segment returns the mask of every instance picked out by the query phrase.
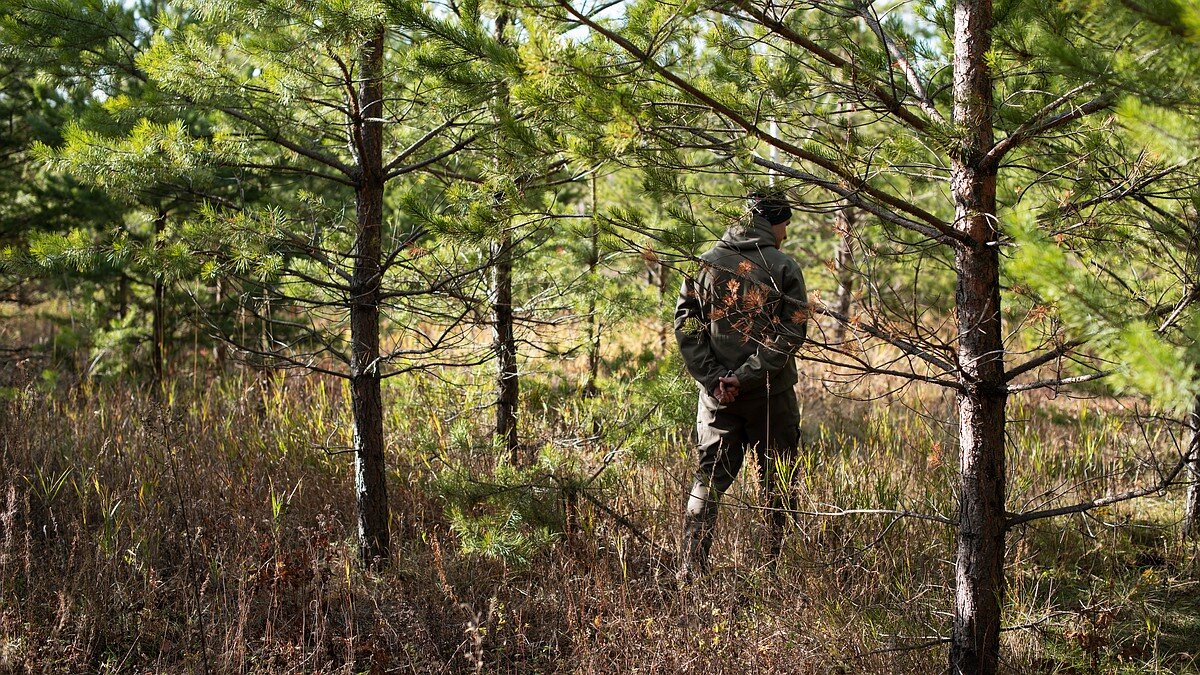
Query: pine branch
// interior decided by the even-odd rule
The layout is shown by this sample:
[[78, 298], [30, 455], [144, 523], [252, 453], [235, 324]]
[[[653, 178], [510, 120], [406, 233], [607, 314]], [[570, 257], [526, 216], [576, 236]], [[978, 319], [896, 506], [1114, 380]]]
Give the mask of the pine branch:
[[965, 244], [969, 244], [968, 238], [931, 213], [876, 188], [841, 167], [835, 162], [783, 140], [767, 132], [741, 114], [658, 63], [654, 58], [623, 37], [593, 21], [575, 9], [568, 0], [557, 0], [558, 4], [588, 27], [625, 51], [635, 58], [645, 67], [655, 72], [679, 89], [707, 105], [713, 112], [724, 116], [752, 136], [792, 156], [816, 165], [844, 181], [850, 188], [867, 194], [890, 207], [903, 211], [927, 224], [921, 233], [928, 236], [929, 226], [945, 238]]
[[763, 26], [793, 44], [803, 49], [831, 66], [848, 71], [855, 82], [863, 82], [869, 93], [873, 96], [891, 113], [917, 131], [927, 131], [930, 123], [915, 114], [895, 97], [887, 92], [879, 83], [875, 82], [869, 73], [865, 73], [857, 64], [844, 58], [797, 33], [780, 20], [769, 17], [764, 10], [757, 7], [748, 0], [736, 0], [733, 4]]
[[963, 238], [952, 230], [948, 232], [940, 228], [930, 227], [924, 224], [904, 217], [888, 209], [873, 201], [863, 198], [864, 193], [834, 180], [821, 178], [812, 174], [778, 162], [755, 155], [751, 160], [754, 164], [792, 178], [798, 179], [825, 189], [843, 198], [851, 204], [860, 208], [885, 221], [917, 233], [943, 244], [951, 244]]
[[[356, 173], [351, 167], [333, 157], [317, 151], [284, 137], [281, 132], [272, 128], [264, 122], [235, 108], [223, 105], [219, 110], [258, 129], [271, 141], [302, 156], [334, 169], [343, 174], [352, 181], [356, 181]], [[351, 185], [357, 184], [351, 181]]]
[[1183, 170], [1195, 162], [1192, 157], [1184, 161], [1168, 167], [1133, 182], [1122, 189], [1115, 185], [1105, 193], [1078, 203], [1067, 204], [1054, 210], [1042, 218], [1058, 217], [1079, 212], [1101, 203], [1118, 201], [1130, 197], [1137, 199], [1143, 196], [1141, 190], [1174, 173]]
[[884, 45], [888, 53], [894, 61], [894, 65], [901, 69], [918, 100], [919, 107], [931, 118], [944, 125], [945, 119], [935, 106], [918, 74], [904, 53], [886, 33], [875, 13], [870, 2], [859, 5], [859, 15], [868, 25]]
[[1192, 461], [1195, 444], [1192, 450], [1181, 455], [1174, 467], [1156, 483], [1113, 495], [1095, 498], [1067, 506], [1017, 514], [1009, 514], [1005, 524], [1006, 529], [1031, 521], [1071, 514], [1080, 513], [1166, 491], [1185, 468]]
[[1075, 340], [1066, 342], [1047, 352], [1029, 360], [1024, 363], [1007, 370], [1003, 378], [1003, 382], [1008, 382], [1022, 374], [1028, 372], [1037, 368], [1071, 352], [1076, 348], [1084, 344], [1084, 340]]
[[981, 165], [985, 171], [998, 167], [1001, 160], [1011, 150], [1040, 135], [1109, 107], [1115, 102], [1117, 96], [1113, 92], [1106, 93], [1074, 108], [1070, 111], [1048, 118], [1044, 117], [1069, 101], [1078, 93], [1091, 87], [1094, 83], [1089, 82], [1068, 92], [1043, 108], [1039, 113], [992, 147], [983, 158]]

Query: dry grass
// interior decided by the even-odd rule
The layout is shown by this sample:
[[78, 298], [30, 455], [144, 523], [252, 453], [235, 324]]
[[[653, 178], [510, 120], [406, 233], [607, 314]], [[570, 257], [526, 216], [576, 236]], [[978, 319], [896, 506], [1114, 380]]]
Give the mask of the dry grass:
[[[525, 383], [525, 434], [540, 462], [519, 473], [498, 467], [486, 433], [486, 382], [451, 373], [392, 383], [387, 390], [395, 560], [390, 570], [375, 576], [353, 563], [352, 477], [344, 400], [339, 384], [313, 378], [214, 377], [204, 390], [174, 390], [156, 397], [125, 384], [7, 387], [0, 409], [0, 672], [440, 673], [936, 673], [943, 667], [951, 598], [953, 532], [941, 523], [882, 515], [825, 516], [838, 509], [873, 507], [953, 516], [955, 469], [951, 400], [933, 390], [913, 389], [870, 403], [834, 399], [813, 380], [802, 384], [807, 442], [799, 483], [800, 514], [778, 572], [767, 570], [760, 552], [761, 502], [744, 478], [726, 498], [711, 576], [681, 591], [672, 580], [673, 551], [690, 464], [688, 437], [694, 399], [673, 364], [620, 360], [597, 400], [578, 397], [573, 374], [547, 365]], [[1178, 493], [1095, 514], [1031, 524], [1011, 536], [1007, 621], [1023, 628], [1005, 633], [1007, 670], [1024, 673], [1195, 672], [1200, 619], [1194, 549], [1174, 539]], [[1169, 453], [1172, 440], [1164, 428], [1138, 428], [1118, 402], [1030, 399], [1012, 407], [1012, 504], [1040, 504], [1052, 489], [1064, 500], [1148, 480], [1147, 447]]]

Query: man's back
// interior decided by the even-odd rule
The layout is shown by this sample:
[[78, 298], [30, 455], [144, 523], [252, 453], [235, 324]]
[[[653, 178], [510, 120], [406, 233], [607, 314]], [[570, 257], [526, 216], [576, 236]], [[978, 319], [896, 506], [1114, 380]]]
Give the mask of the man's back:
[[714, 364], [722, 375], [733, 373], [741, 379], [744, 396], [766, 396], [768, 380], [772, 391], [782, 391], [796, 383], [797, 375], [792, 355], [803, 341], [807, 316], [805, 286], [799, 264], [777, 248], [770, 224], [760, 218], [753, 218], [746, 225], [731, 228], [713, 248], [701, 256], [697, 274], [685, 282], [676, 314], [676, 328], [684, 358], [692, 374], [711, 393], [708, 380]]

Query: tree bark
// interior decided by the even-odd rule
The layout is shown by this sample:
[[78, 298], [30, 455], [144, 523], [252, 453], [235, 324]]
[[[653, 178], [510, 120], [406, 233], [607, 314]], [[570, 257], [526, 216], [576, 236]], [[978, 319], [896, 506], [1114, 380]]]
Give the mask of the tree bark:
[[[656, 267], [656, 283], [660, 307], [670, 307], [668, 303], [674, 302], [673, 292], [669, 287], [670, 269], [661, 259], [654, 263]], [[661, 321], [659, 325], [659, 352], [665, 356], [673, 343], [673, 324], [669, 318], [665, 321]]]
[[118, 322], [123, 322], [128, 312], [129, 302], [129, 278], [126, 273], [121, 272], [118, 278], [117, 293], [116, 291], [118, 305], [116, 314]]
[[[218, 340], [214, 342], [212, 350], [214, 359], [218, 372], [222, 373], [225, 371], [227, 356], [227, 350], [223, 341]], [[214, 287], [214, 305], [218, 308], [222, 308], [224, 304], [224, 286], [222, 281], [219, 277], [215, 282]], [[224, 316], [224, 311], [222, 311], [219, 320], [223, 320]]]
[[1188, 423], [1191, 430], [1191, 435], [1188, 450], [1190, 460], [1187, 465], [1188, 484], [1182, 526], [1182, 537], [1187, 538], [1200, 538], [1200, 398], [1197, 398], [1189, 416]]
[[519, 396], [519, 378], [517, 370], [517, 347], [515, 339], [512, 299], [512, 274], [513, 270], [512, 251], [513, 244], [511, 234], [506, 230], [493, 248], [492, 287], [493, 327], [494, 348], [497, 358], [497, 394], [495, 435], [501, 439], [510, 462], [516, 465], [520, 460], [520, 454], [517, 421]]
[[[836, 210], [834, 228], [839, 237], [834, 262], [838, 285], [836, 299], [836, 311], [843, 316], [848, 317], [852, 300], [853, 286], [853, 261], [852, 236], [856, 218], [855, 208], [846, 202]], [[853, 146], [853, 129], [851, 115], [847, 115], [844, 120], [844, 138], [846, 154], [851, 154]], [[834, 343], [840, 343], [845, 339], [846, 326], [842, 321], [835, 321], [833, 335]], [[851, 102], [850, 113], [857, 111], [857, 105]]]
[[[839, 236], [834, 262], [838, 285], [835, 306], [838, 313], [843, 316], [848, 316], [852, 301], [853, 287], [853, 264], [852, 233], [856, 220], [856, 212], [852, 206], [844, 205], [835, 212], [835, 229]], [[834, 343], [840, 343], [845, 339], [846, 326], [839, 320], [834, 327]]]
[[350, 305], [351, 341], [351, 374], [359, 554], [364, 563], [376, 567], [388, 565], [390, 557], [389, 515], [386, 482], [381, 391], [379, 306], [382, 271], [382, 232], [385, 177], [382, 158], [383, 134], [383, 99], [382, 82], [384, 34], [382, 26], [368, 38], [360, 50], [361, 74], [358, 95], [359, 110], [352, 121], [359, 173], [356, 194], [357, 228]]
[[[595, 397], [599, 392], [597, 383], [600, 360], [601, 340], [599, 318], [597, 312], [597, 299], [594, 287], [590, 292], [588, 303], [588, 343], [587, 352], [588, 372], [583, 392], [585, 397]], [[594, 280], [599, 261], [599, 228], [597, 218], [597, 180], [594, 174], [591, 178], [591, 205], [592, 209], [589, 236], [589, 245], [587, 262], [589, 278]]]
[[[153, 285], [152, 314], [152, 370], [155, 385], [161, 386], [165, 377], [166, 339], [165, 306], [165, 282], [161, 274], [155, 274]], [[168, 214], [164, 211], [160, 211], [157, 215], [154, 222], [154, 248], [159, 249], [161, 236], [165, 228]]]
[[[513, 244], [509, 220], [505, 219], [499, 240], [492, 245], [492, 277], [491, 302], [493, 313], [493, 346], [497, 359], [497, 393], [495, 435], [501, 439], [509, 462], [514, 465], [520, 462], [520, 452], [518, 430], [519, 379], [517, 369], [517, 350], [512, 302]], [[496, 41], [508, 45], [506, 32], [511, 18], [505, 9], [498, 14], [495, 24]], [[502, 98], [507, 102], [508, 92], [505, 88]], [[494, 161], [499, 164], [499, 146]], [[497, 205], [500, 206], [501, 197], [497, 195]]]
[[958, 0], [955, 5], [954, 63], [954, 122], [962, 138], [952, 157], [952, 189], [955, 206], [955, 228], [970, 238], [956, 250], [958, 354], [964, 391], [958, 398], [960, 422], [960, 494], [956, 564], [956, 604], [950, 656], [951, 673], [966, 675], [989, 675], [997, 673], [1004, 583], [1005, 521], [1005, 409], [1007, 398], [1004, 376], [996, 216], [996, 172], [982, 161], [994, 142], [992, 123], [992, 82], [986, 61], [992, 24], [991, 0]]
[[[1193, 408], [1187, 420], [1191, 435], [1188, 448], [1190, 460], [1187, 465], [1188, 483], [1181, 532], [1183, 539], [1200, 538], [1200, 396], [1193, 401]], [[1193, 272], [1195, 276], [1192, 282], [1192, 292], [1195, 296], [1200, 289], [1200, 220], [1192, 220], [1193, 231], [1191, 240], [1192, 246], [1191, 252]]]

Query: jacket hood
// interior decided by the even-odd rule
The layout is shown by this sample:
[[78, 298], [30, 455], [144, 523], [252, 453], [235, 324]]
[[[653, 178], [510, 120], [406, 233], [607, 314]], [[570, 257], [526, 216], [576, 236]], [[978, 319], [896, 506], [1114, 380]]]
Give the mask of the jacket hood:
[[748, 222], [744, 221], [731, 226], [720, 240], [721, 245], [736, 250], [754, 250], [764, 248], [776, 248], [777, 244], [772, 227], [765, 217], [753, 215]]

